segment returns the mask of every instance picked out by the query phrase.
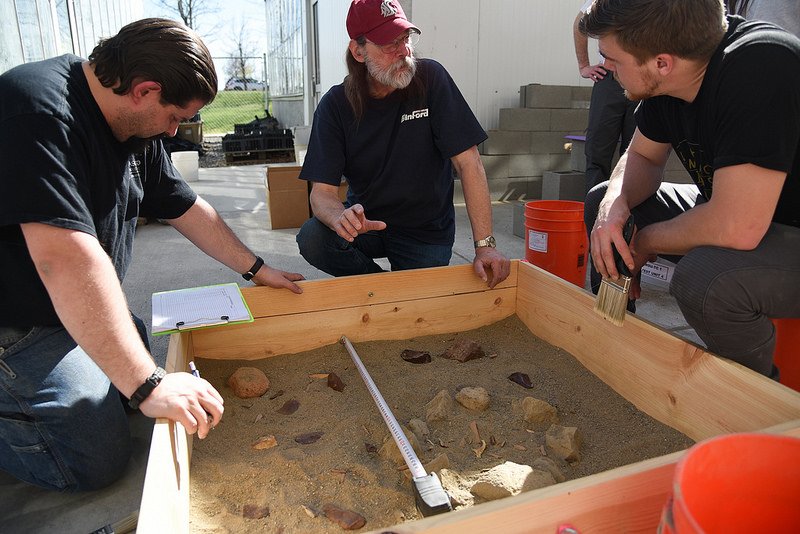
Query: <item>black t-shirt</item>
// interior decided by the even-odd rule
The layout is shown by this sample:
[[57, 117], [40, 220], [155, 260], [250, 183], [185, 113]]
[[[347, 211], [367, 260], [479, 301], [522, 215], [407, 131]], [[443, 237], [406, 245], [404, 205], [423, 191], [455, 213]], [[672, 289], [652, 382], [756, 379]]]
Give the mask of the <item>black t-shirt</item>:
[[38, 222], [83, 232], [95, 236], [109, 256], [121, 281], [130, 262], [136, 220], [139, 215], [174, 219], [186, 212], [196, 200], [196, 195], [176, 172], [160, 141], [141, 142], [120, 143], [114, 137], [91, 93], [79, 57], [67, 55], [39, 62], [22, 65], [0, 75], [0, 325], [25, 327], [61, 324], [29, 254], [20, 227], [21, 223]]
[[416, 76], [424, 82], [425, 90], [422, 99], [406, 98], [406, 91], [395, 91], [383, 99], [366, 98], [362, 119], [357, 122], [342, 85], [334, 86], [324, 95], [315, 113], [309, 145], [300, 178], [337, 186], [344, 175], [349, 185], [348, 204], [363, 204], [367, 218], [386, 222], [388, 231], [400, 231], [424, 242], [435, 244], [453, 244], [455, 232], [453, 197], [453, 173], [450, 158], [484, 141], [486, 135], [452, 79], [442, 65], [432, 60], [420, 59]]
[[729, 17], [729, 30], [709, 63], [697, 98], [691, 104], [665, 95], [644, 100], [637, 110], [637, 126], [647, 138], [657, 142], [670, 143], [704, 196], [711, 199], [715, 170], [728, 166], [750, 164], [788, 173], [772, 221], [800, 227], [800, 39], [768, 23], [755, 21], [747, 22], [738, 17]]

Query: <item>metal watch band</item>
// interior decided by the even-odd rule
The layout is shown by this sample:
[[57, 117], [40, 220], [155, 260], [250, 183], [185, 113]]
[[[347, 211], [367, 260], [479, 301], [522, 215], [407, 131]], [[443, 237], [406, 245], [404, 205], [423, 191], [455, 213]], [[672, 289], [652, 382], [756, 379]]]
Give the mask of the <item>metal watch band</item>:
[[242, 276], [245, 280], [250, 281], [256, 274], [264, 264], [264, 260], [260, 256], [256, 256], [256, 260], [254, 264], [246, 273], [242, 274]]
[[474, 241], [474, 246], [476, 249], [482, 247], [487, 247], [496, 248], [496, 241], [494, 236], [490, 235], [485, 238], [480, 240]]
[[143, 384], [133, 393], [128, 403], [131, 408], [135, 410], [139, 408], [139, 406], [152, 392], [166, 375], [166, 371], [158, 366], [151, 376], [147, 378]]

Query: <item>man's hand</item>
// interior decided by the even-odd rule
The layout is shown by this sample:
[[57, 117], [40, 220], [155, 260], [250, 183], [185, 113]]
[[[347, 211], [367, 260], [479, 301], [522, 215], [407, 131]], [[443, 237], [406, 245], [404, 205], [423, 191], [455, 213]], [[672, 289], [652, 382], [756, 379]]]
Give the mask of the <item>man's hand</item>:
[[272, 268], [265, 265], [256, 273], [256, 275], [252, 280], [255, 284], [275, 288], [285, 288], [297, 294], [303, 293], [303, 290], [294, 282], [306, 279], [303, 275], [298, 273], [287, 272]]
[[189, 434], [197, 433], [198, 437], [203, 440], [211, 429], [218, 424], [224, 412], [223, 399], [213, 386], [204, 379], [192, 375], [188, 373], [168, 373], [153, 391], [140, 405], [141, 412], [148, 417], [155, 418], [163, 417], [181, 423]]
[[584, 78], [593, 80], [595, 82], [602, 80], [607, 74], [607, 72], [601, 64], [597, 64], [595, 65], [587, 65], [579, 69], [580, 75]]
[[[496, 248], [490, 247], [480, 247], [476, 249], [476, 255], [473, 264], [474, 271], [484, 282], [488, 282], [488, 287], [493, 288], [508, 277], [510, 273], [510, 261], [499, 252]], [[492, 277], [489, 279], [486, 271], [487, 267], [491, 271]]]
[[382, 221], [376, 221], [370, 220], [365, 217], [363, 205], [359, 204], [356, 204], [343, 210], [339, 217], [334, 220], [332, 228], [338, 235], [349, 242], [353, 242], [358, 235], [371, 231], [377, 231], [386, 229], [386, 223]]
[[609, 206], [602, 202], [590, 238], [590, 249], [594, 266], [600, 275], [604, 278], [618, 279], [620, 275], [615, 265], [613, 250], [611, 246], [613, 243], [625, 263], [633, 274], [635, 263], [628, 245], [622, 234], [622, 230], [630, 214], [629, 209], [617, 201]]

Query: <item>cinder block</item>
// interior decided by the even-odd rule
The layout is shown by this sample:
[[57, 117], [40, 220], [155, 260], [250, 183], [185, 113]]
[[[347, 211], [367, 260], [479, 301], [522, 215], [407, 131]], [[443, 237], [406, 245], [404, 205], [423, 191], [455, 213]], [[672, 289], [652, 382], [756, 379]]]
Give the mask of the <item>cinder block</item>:
[[525, 206], [526, 201], [517, 201], [512, 206], [512, 234], [518, 237], [525, 238], [525, 222], [524, 218]]
[[593, 85], [588, 86], [572, 86], [572, 101], [590, 101]]
[[563, 108], [567, 109], [571, 108], [572, 102], [572, 87], [568, 86], [534, 84], [530, 84], [526, 87], [525, 94], [526, 97], [525, 108]]
[[481, 144], [480, 153], [486, 155], [511, 154], [525, 154], [530, 152], [530, 133], [522, 131], [490, 130], [487, 133], [489, 138]]
[[551, 154], [520, 154], [509, 156], [509, 177], [540, 176], [546, 171], [551, 169]]
[[531, 154], [538, 154], [568, 153], [565, 145], [569, 142], [565, 137], [569, 132], [554, 132], [531, 132]]
[[542, 200], [567, 200], [584, 201], [586, 194], [585, 173], [570, 171], [549, 171], [544, 173], [542, 180]]
[[511, 131], [549, 131], [551, 122], [551, 109], [506, 108], [499, 110], [499, 129]]
[[579, 172], [586, 172], [585, 141], [573, 139], [569, 140], [571, 144], [570, 155], [570, 169]]
[[694, 183], [687, 171], [683, 170], [683, 171], [664, 171], [663, 181], [671, 183], [686, 184]]
[[665, 166], [665, 170], [670, 171], [686, 171], [685, 167], [677, 155], [674, 150], [670, 150], [670, 154], [667, 161]]
[[553, 109], [551, 113], [550, 131], [585, 131], [588, 125], [588, 121], [589, 113], [588, 109]]
[[481, 158], [486, 174], [488, 180], [505, 179], [509, 177], [509, 155], [481, 155]]
[[[488, 181], [490, 199], [493, 201], [512, 201], [526, 199], [530, 188], [529, 182], [530, 178], [524, 177], [516, 178], [497, 179]], [[465, 203], [462, 184], [461, 180], [455, 180], [454, 185], [454, 203], [461, 204]], [[541, 176], [537, 178], [541, 181]]]

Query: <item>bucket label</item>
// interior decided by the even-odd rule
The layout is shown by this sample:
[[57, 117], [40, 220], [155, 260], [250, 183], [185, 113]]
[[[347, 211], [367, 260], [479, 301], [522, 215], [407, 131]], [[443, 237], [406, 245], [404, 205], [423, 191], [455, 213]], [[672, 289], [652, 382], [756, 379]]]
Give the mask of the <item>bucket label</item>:
[[667, 265], [655, 262], [648, 262], [642, 267], [641, 272], [643, 276], [659, 281], [667, 283], [671, 281], [673, 273], [673, 268]]
[[529, 249], [534, 251], [543, 253], [547, 253], [548, 249], [548, 234], [546, 233], [534, 231], [529, 229], [528, 236], [528, 245]]

